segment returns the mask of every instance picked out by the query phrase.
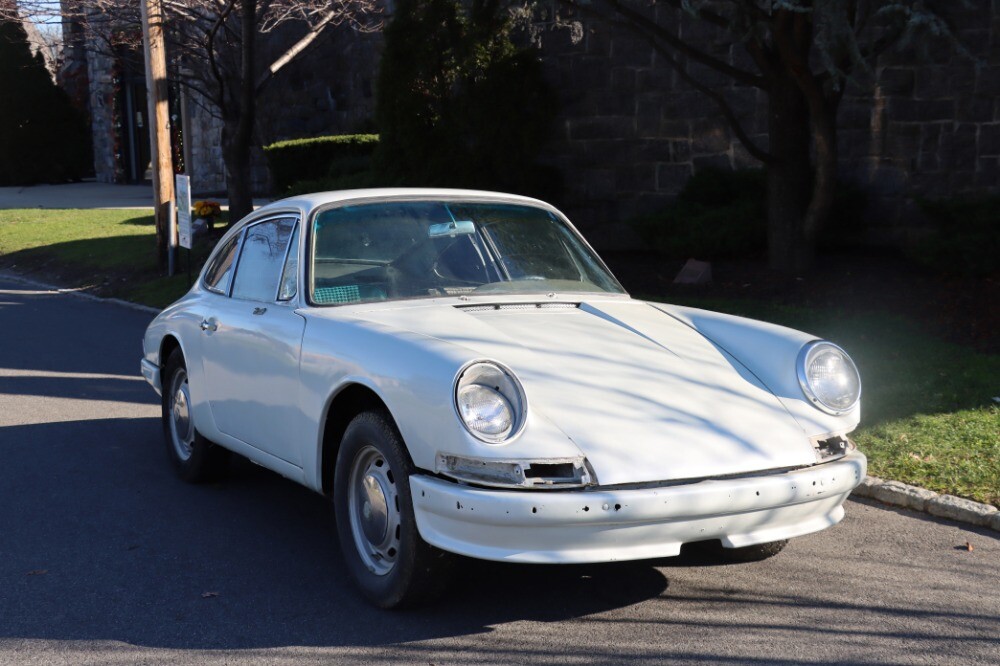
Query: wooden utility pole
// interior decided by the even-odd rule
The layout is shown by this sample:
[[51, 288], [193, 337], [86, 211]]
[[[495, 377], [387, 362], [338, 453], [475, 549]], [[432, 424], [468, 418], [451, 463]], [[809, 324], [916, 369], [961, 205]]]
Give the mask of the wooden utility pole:
[[176, 244], [174, 239], [170, 238], [173, 228], [171, 221], [171, 203], [174, 197], [172, 154], [170, 139], [170, 128], [166, 55], [164, 32], [165, 17], [162, 0], [140, 0], [143, 34], [150, 136], [156, 231], [157, 255], [161, 270], [168, 261], [169, 252]]

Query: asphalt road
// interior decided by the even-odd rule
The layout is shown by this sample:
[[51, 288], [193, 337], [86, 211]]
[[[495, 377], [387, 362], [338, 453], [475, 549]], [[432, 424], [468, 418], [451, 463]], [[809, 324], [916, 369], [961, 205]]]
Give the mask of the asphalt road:
[[455, 664], [494, 663], [853, 663], [1000, 664], [1000, 540], [986, 531], [853, 501], [841, 526], [793, 541], [779, 557], [752, 565], [702, 566], [691, 560], [625, 565], [563, 568], [469, 563], [444, 601], [424, 611], [382, 612], [365, 605], [346, 580], [325, 499], [242, 460], [225, 482], [197, 488], [173, 478], [163, 447], [155, 395], [137, 375], [141, 334], [150, 316], [119, 306], [43, 292], [0, 280], [0, 663], [376, 663]]

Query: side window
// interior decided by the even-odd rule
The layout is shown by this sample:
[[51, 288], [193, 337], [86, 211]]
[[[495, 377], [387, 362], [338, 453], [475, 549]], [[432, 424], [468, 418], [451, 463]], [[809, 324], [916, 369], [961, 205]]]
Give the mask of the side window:
[[241, 234], [237, 234], [216, 254], [206, 272], [205, 277], [205, 284], [207, 288], [218, 293], [227, 294], [235, 265], [236, 252]]
[[289, 238], [295, 225], [294, 218], [285, 218], [264, 221], [247, 228], [233, 285], [232, 298], [268, 302], [273, 302], [276, 298], [279, 281], [289, 242]]
[[278, 301], [288, 301], [295, 297], [297, 290], [298, 262], [298, 247], [299, 227], [296, 226], [290, 241], [286, 260], [280, 283], [280, 287], [278, 297]]

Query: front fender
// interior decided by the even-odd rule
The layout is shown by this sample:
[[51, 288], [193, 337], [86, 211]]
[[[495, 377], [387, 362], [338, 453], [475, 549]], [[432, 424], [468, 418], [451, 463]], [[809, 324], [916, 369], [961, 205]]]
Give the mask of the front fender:
[[487, 444], [470, 435], [458, 419], [453, 402], [454, 382], [457, 375], [468, 362], [483, 358], [480, 354], [455, 344], [374, 322], [351, 318], [327, 315], [308, 318], [303, 344], [301, 367], [304, 409], [308, 417], [316, 451], [303, 455], [303, 460], [317, 460], [316, 467], [306, 478], [318, 478], [323, 428], [330, 402], [348, 384], [362, 384], [377, 394], [385, 404], [395, 421], [416, 467], [429, 471], [434, 471], [436, 454], [442, 452], [486, 458], [506, 459], [533, 458], [570, 458], [580, 456], [580, 451], [566, 435], [540, 414], [534, 413], [529, 402], [525, 426], [517, 436], [500, 445]]
[[860, 420], [860, 405], [856, 405], [851, 411], [839, 416], [830, 415], [814, 407], [804, 396], [796, 374], [796, 365], [799, 353], [804, 345], [819, 338], [804, 332], [765, 322], [694, 308], [658, 303], [649, 304], [691, 327], [742, 364], [764, 384], [779, 400], [809, 437], [847, 433], [856, 428]]

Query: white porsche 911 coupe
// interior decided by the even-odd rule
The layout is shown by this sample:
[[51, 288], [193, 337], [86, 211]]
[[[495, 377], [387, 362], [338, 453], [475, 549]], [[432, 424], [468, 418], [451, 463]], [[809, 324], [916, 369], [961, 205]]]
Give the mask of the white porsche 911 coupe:
[[821, 530], [842, 520], [844, 500], [866, 475], [866, 459], [846, 436], [859, 424], [860, 377], [850, 357], [838, 346], [780, 326], [694, 309], [631, 299], [563, 214], [543, 202], [513, 195], [455, 190], [382, 189], [323, 193], [274, 202], [233, 225], [218, 244], [190, 292], [156, 317], [145, 334], [142, 374], [160, 394], [167, 450], [179, 475], [192, 482], [218, 475], [229, 452], [237, 453], [331, 498], [346, 566], [366, 597], [381, 608], [415, 604], [439, 592], [454, 555], [510, 562], [579, 563], [673, 557], [686, 542], [715, 541], [734, 559], [762, 558], [776, 553], [788, 538]]

